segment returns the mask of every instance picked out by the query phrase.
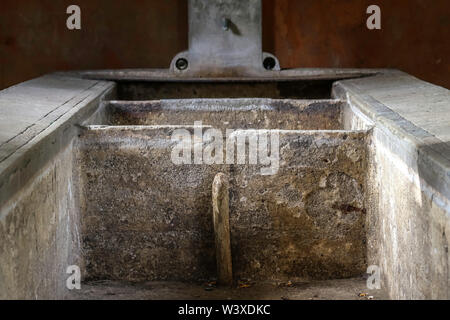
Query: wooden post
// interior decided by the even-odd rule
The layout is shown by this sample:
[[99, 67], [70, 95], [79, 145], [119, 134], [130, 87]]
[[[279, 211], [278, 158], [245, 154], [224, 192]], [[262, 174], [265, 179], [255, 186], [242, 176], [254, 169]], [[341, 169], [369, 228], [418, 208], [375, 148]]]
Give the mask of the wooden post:
[[212, 186], [212, 194], [213, 218], [215, 238], [216, 256], [218, 279], [218, 284], [223, 285], [232, 286], [233, 277], [232, 276], [232, 263], [230, 239], [229, 208], [229, 186], [228, 179], [224, 173], [218, 173], [215, 177]]

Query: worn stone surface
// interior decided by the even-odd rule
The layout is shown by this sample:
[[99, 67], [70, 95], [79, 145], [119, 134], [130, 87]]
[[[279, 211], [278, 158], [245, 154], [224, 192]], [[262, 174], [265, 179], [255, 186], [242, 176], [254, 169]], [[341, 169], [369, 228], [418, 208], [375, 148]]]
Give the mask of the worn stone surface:
[[80, 165], [82, 189], [81, 197], [83, 246], [86, 262], [87, 278], [140, 280], [151, 279], [166, 279], [189, 280], [208, 277], [215, 273], [215, 257], [211, 199], [211, 184], [217, 171], [213, 166], [203, 166], [195, 165], [177, 166], [170, 161], [171, 146], [170, 137], [171, 129], [156, 129], [154, 130], [129, 130], [97, 131], [89, 132], [83, 141], [78, 158]]
[[205, 291], [205, 284], [167, 281], [149, 281], [137, 283], [133, 283], [122, 281], [95, 281], [83, 283], [80, 290], [73, 290], [67, 299], [82, 300], [182, 300], [277, 300], [381, 300], [389, 298], [384, 290], [368, 290], [366, 284], [366, 280], [362, 278], [352, 278], [350, 279], [339, 279], [320, 281], [308, 281], [293, 279], [289, 282], [269, 281], [250, 283], [248, 287], [242, 288], [238, 286], [230, 288], [226, 287], [208, 287], [213, 290]]
[[112, 125], [163, 125], [176, 124], [193, 125], [195, 121], [202, 121], [204, 125], [210, 125], [215, 128], [222, 129], [232, 128], [237, 129], [277, 129], [296, 130], [341, 129], [341, 111], [345, 102], [338, 100], [300, 100], [258, 99], [172, 99], [168, 100], [145, 101], [139, 102], [114, 101], [106, 104], [105, 111], [108, 123]]
[[106, 82], [85, 80], [59, 75], [46, 75], [9, 88], [0, 92], [0, 286], [0, 299], [48, 299], [63, 298], [66, 293], [67, 266], [74, 264], [81, 265], [78, 221], [77, 184], [76, 177], [72, 176], [73, 162], [73, 153], [72, 142], [79, 132], [75, 124], [86, 119], [97, 109], [100, 99], [112, 89], [114, 84]]
[[65, 148], [77, 134], [77, 128], [73, 125], [83, 121], [97, 109], [101, 99], [111, 91], [114, 85], [108, 82], [84, 80], [58, 75], [46, 75], [9, 88], [0, 92], [0, 136], [5, 139], [0, 140], [0, 207], [16, 193], [20, 191], [28, 181], [54, 157], [59, 153], [61, 148]]
[[297, 276], [318, 279], [328, 279], [354, 276], [363, 273], [365, 269], [365, 213], [364, 190], [366, 164], [365, 133], [352, 133], [318, 132], [284, 133], [280, 141], [280, 169], [276, 175], [261, 176], [257, 168], [250, 166], [233, 166], [231, 189], [231, 206], [232, 248], [234, 265], [233, 272], [238, 277], [258, 279]]
[[[449, 91], [405, 75], [394, 77], [384, 75], [359, 81], [346, 81], [335, 84], [334, 92], [336, 96], [346, 95], [350, 107], [361, 112], [374, 127], [368, 153], [367, 218], [366, 226], [367, 233], [368, 263], [380, 267], [382, 286], [393, 299], [450, 299], [450, 257], [448, 252], [450, 228], [450, 185], [449, 110]], [[350, 129], [359, 129], [364, 127], [364, 123], [352, 121]]]
[[211, 182], [218, 171], [230, 174], [231, 184], [230, 215], [233, 266], [239, 277], [261, 279], [297, 276], [322, 279], [345, 277], [361, 274], [365, 266], [364, 206], [365, 132], [280, 131], [280, 171], [272, 176], [261, 176], [259, 165], [174, 165], [170, 159], [171, 148], [170, 133], [174, 128], [106, 127], [88, 130], [82, 138], [78, 160], [81, 165], [83, 245], [88, 279], [168, 280], [195, 280], [215, 277], [215, 257], [211, 202]]
[[[39, 90], [18, 96], [22, 104], [6, 111], [24, 110], [23, 120], [13, 115], [14, 123], [6, 123], [0, 133], [6, 157], [0, 165], [0, 298], [56, 298], [65, 295], [66, 264], [80, 264], [87, 279], [108, 278], [137, 281], [144, 279], [171, 279], [194, 280], [215, 277], [215, 255], [211, 216], [211, 181], [218, 171], [231, 176], [231, 223], [233, 256], [238, 277], [255, 279], [305, 277], [312, 278], [347, 277], [364, 271], [367, 263], [381, 266], [382, 286], [393, 298], [449, 298], [449, 166], [447, 91], [400, 73], [340, 82], [334, 86], [333, 95], [348, 102], [340, 115], [333, 113], [329, 119], [340, 118], [340, 129], [373, 129], [365, 133], [338, 131], [281, 131], [281, 154], [284, 159], [276, 176], [261, 176], [257, 166], [202, 166], [198, 165], [174, 166], [167, 159], [172, 128], [118, 127], [100, 127], [85, 130], [73, 169], [71, 162], [71, 141], [81, 128], [75, 125], [88, 117], [94, 111], [101, 96], [112, 84], [100, 84], [93, 92], [84, 92], [84, 86], [64, 89], [64, 82], [49, 81], [46, 93], [71, 94], [72, 89], [86, 93], [66, 105], [55, 97], [32, 103]], [[253, 117], [253, 110], [246, 110], [229, 123], [237, 123], [242, 118], [263, 129], [262, 119], [269, 118], [267, 125], [289, 129], [289, 116], [278, 125], [270, 119], [270, 113], [262, 110]], [[49, 118], [31, 122], [36, 125], [22, 135], [7, 128], [27, 128], [28, 121], [48, 107]], [[77, 235], [83, 233], [82, 241], [87, 264], [81, 260]], [[129, 125], [146, 113], [138, 108], [137, 116], [131, 112]], [[101, 109], [89, 123], [107, 119]], [[320, 113], [306, 113], [302, 126], [311, 115], [314, 123]], [[367, 118], [368, 123], [353, 115], [355, 110]], [[82, 228], [78, 228], [78, 209], [82, 212]], [[175, 121], [168, 113], [160, 112], [169, 121]], [[46, 100], [62, 104], [44, 106]], [[366, 151], [367, 134], [373, 136]], [[220, 125], [220, 116], [209, 124]], [[367, 260], [364, 241], [367, 231]], [[179, 120], [188, 112], [177, 115]], [[329, 102], [315, 106], [330, 106]], [[311, 129], [325, 129], [320, 125]]]
[[76, 202], [76, 186], [72, 176], [73, 156], [73, 151], [70, 145], [45, 167], [37, 173], [33, 180], [22, 189], [20, 193], [2, 208], [0, 212], [0, 299], [47, 299], [64, 298], [68, 291], [66, 287], [66, 268], [70, 265], [81, 265], [81, 260], [78, 215], [78, 208]]
[[448, 253], [450, 228], [448, 211], [437, 203], [442, 203], [442, 195], [431, 187], [421, 178], [416, 167], [408, 166], [405, 162], [405, 157], [412, 157], [397, 138], [375, 128], [370, 156], [369, 175], [370, 182], [367, 193], [368, 207], [367, 233], [368, 241], [368, 260], [370, 264], [379, 265], [382, 276], [382, 287], [395, 299], [450, 299], [449, 274], [450, 257]]

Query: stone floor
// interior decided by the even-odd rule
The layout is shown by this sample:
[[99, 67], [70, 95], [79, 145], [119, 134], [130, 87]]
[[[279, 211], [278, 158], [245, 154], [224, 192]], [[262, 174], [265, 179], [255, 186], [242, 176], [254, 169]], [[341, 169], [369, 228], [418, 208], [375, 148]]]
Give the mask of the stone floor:
[[277, 300], [377, 300], [389, 299], [383, 290], [369, 290], [366, 286], [366, 280], [362, 278], [307, 282], [303, 281], [290, 281], [283, 283], [277, 282], [247, 283], [240, 283], [232, 288], [217, 288], [214, 283], [204, 283], [200, 284], [162, 281], [155, 281], [140, 283], [129, 283], [117, 281], [99, 281], [83, 283], [80, 290], [73, 290], [67, 299], [106, 300], [124, 300], [128, 299], [147, 300], [159, 299], [164, 300], [176, 300], [180, 299], [203, 300]]

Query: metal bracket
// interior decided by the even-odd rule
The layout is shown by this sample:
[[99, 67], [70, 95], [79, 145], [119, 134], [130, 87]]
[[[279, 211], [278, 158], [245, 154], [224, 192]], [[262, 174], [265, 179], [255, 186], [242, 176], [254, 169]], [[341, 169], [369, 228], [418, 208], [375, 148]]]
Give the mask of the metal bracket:
[[279, 63], [276, 57], [268, 53], [262, 53], [262, 26], [261, 22], [262, 12], [261, 0], [189, 0], [188, 8], [189, 34], [189, 49], [176, 55], [172, 60], [170, 68], [172, 72], [198, 76], [241, 76], [247, 74], [252, 74], [275, 70], [280, 70]]

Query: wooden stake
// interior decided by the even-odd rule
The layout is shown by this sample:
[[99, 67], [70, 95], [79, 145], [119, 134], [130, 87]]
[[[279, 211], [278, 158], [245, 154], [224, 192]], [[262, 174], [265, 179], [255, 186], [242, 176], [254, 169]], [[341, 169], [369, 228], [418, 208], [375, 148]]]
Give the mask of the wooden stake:
[[230, 239], [229, 208], [229, 184], [226, 175], [222, 173], [218, 173], [215, 177], [212, 186], [213, 219], [215, 236], [216, 255], [218, 278], [218, 284], [223, 285], [232, 286], [233, 277], [232, 276], [232, 263]]

